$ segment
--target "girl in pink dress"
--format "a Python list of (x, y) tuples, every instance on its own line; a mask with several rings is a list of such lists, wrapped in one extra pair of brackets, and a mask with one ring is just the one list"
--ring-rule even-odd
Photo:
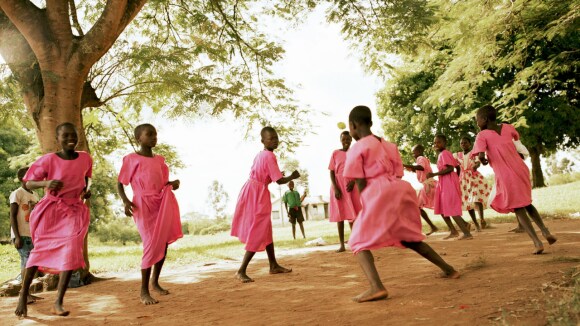
[(500, 124), (496, 123), (496, 109), (489, 104), (477, 110), (476, 121), (481, 131), (477, 135), (474, 148), (471, 152), (471, 156), (478, 156), (482, 164), (490, 164), (495, 174), (495, 184), (496, 194), (491, 203), (492, 208), (501, 213), (515, 212), (519, 221), (534, 243), (535, 249), (533, 254), (541, 254), (544, 248), (535, 231), (528, 216), (529, 215), (538, 226), (550, 245), (558, 241), (545, 226), (540, 215), (532, 203), (531, 185), (528, 168), (516, 150), (513, 140), (519, 140), (519, 134), (512, 125), (504, 123)]
[(370, 129), (372, 125), (370, 108), (364, 106), (357, 106), (350, 112), (349, 119), (350, 134), (357, 142), (347, 153), (344, 173), (345, 177), (355, 179), (360, 192), (362, 208), (354, 224), (349, 243), (350, 247), (356, 256), (370, 284), (370, 289), (352, 299), (356, 302), (362, 302), (383, 299), (388, 297), (388, 292), (381, 281), (376, 268), (371, 250), (390, 246), (402, 248), (409, 248), (415, 251), (442, 269), (446, 277), (453, 278), (458, 278), (459, 274), (453, 267), (449, 265), (427, 244), (423, 242), (424, 236), (421, 232), (421, 222), (416, 193), (410, 184), (400, 179), (403, 174), (403, 164), (396, 146), (372, 134)]
[(418, 143), (412, 149), (412, 154), (416, 161), (416, 164), (404, 165), (404, 166), (408, 171), (415, 172), (418, 180), (424, 186), (420, 190), (418, 195), (420, 214), (427, 224), (431, 227), (431, 231), (426, 234), (426, 236), (438, 231), (438, 229), (430, 220), (424, 208), (428, 208), (433, 209), (434, 207), (435, 188), (437, 182), (432, 178), (427, 178), (426, 174), (432, 172), (431, 164), (428, 158), (424, 156), (424, 147)]
[[(159, 303), (150, 295), (149, 288), (150, 277), (152, 289), (161, 295), (166, 295), (170, 292), (159, 285), (159, 277), (166, 257), (168, 245), (183, 236), (180, 219), (179, 207), (172, 190), (177, 190), (180, 184), (179, 180), (169, 181), (169, 169), (162, 156), (154, 154), (152, 150), (157, 144), (157, 133), (155, 127), (149, 124), (142, 124), (135, 128), (135, 138), (140, 147), (139, 151), (125, 156), (118, 178), (118, 192), (123, 201), (126, 215), (133, 216), (143, 243), (143, 255), (141, 265), (142, 285), (141, 283), (140, 299), (143, 304), (147, 305)], [(133, 192), (133, 199), (129, 200), (123, 187), (130, 184)], [(150, 272), (154, 265), (152, 279)]]
[(37, 269), (50, 273), (59, 273), (57, 299), (52, 309), (53, 315), (66, 316), (70, 313), (63, 308), (63, 299), (66, 292), (72, 271), (86, 266), (83, 254), (83, 245), (90, 221), (88, 208), (82, 200), (90, 197), (90, 192), (87, 188), (88, 180), (92, 174), (92, 159), (88, 153), (74, 151), (78, 141), (76, 127), (70, 123), (63, 123), (56, 128), (57, 142), (61, 147), (61, 151), (44, 155), (31, 165), (23, 179), (28, 189), (45, 188), (45, 195), (36, 205), (30, 216), (30, 229), (34, 248), (30, 253), (26, 268), (18, 305), (15, 311), (16, 316), (27, 316), (27, 300), (30, 286)]
[(278, 146), (279, 142), (277, 132), (271, 127), (264, 127), (261, 131), (261, 141), (265, 149), (259, 153), (254, 160), (248, 180), (241, 189), (238, 199), (232, 222), (231, 235), (237, 237), (245, 246), (246, 251), (241, 266), (234, 276), (243, 283), (247, 283), (255, 281), (246, 274), (247, 267), (256, 252), (266, 250), (270, 266), (270, 274), (288, 273), (292, 271), (279, 265), (276, 260), (272, 234), (271, 209), (271, 200), (268, 188), (269, 183), (285, 184), (301, 176), (296, 170), (288, 177), (284, 177), (279, 169), (276, 158), (273, 152)]
[(450, 218), (453, 218), (463, 233), (459, 240), (470, 239), (474, 238), (470, 235), (469, 225), (462, 219), (461, 198), (461, 193), (458, 175), (454, 172), (454, 168), (458, 165), (451, 152), (446, 150), (447, 138), (443, 135), (437, 135), (434, 139), (434, 147), (439, 153), (437, 163), (438, 172), (434, 173), (432, 172), (427, 174), (427, 178), (431, 178), (435, 176), (440, 176), (436, 187), (435, 204), (434, 213), (443, 215), (444, 220), (450, 230), (450, 235), (443, 239), (447, 239), (458, 236), (458, 232), (454, 227)]
[[(476, 227), (478, 232), (485, 228), (487, 224), (485, 220), (483, 211), (487, 207), (487, 203), (490, 192), (490, 188), (483, 176), (477, 170), (480, 165), (478, 160), (470, 155), (471, 147), (472, 149), (471, 139), (467, 137), (462, 137), (460, 141), (460, 146), (464, 152), (457, 152), (454, 156), (459, 164), (460, 172), (460, 182), (462, 197), (462, 209), (467, 210)], [(481, 228), (477, 221), (475, 211), (477, 207), (481, 223)]]
[(346, 159), (346, 154), (351, 145), (352, 139), (348, 131), (343, 131), (340, 136), (340, 140), (342, 144), (342, 149), (333, 151), (329, 165), (331, 184), (330, 196), (329, 219), (330, 222), (337, 222), (338, 231), (340, 243), (340, 248), (335, 252), (345, 252), (344, 237), (344, 221), (348, 221), (352, 230), (353, 222), (361, 208), (360, 199), (358, 191), (354, 186), (354, 180), (348, 180), (343, 177), (344, 164)]

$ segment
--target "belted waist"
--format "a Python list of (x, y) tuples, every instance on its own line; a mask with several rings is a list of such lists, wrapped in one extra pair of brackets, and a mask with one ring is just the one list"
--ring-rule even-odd
[(52, 201), (55, 202), (62, 202), (68, 205), (81, 204), (82, 204), (82, 202), (80, 198), (72, 197), (58, 197), (51, 194), (47, 192), (45, 196), (46, 200)]
[(252, 178), (249, 178), (248, 180), (253, 182), (256, 183), (266, 186), (270, 183), (263, 182)]

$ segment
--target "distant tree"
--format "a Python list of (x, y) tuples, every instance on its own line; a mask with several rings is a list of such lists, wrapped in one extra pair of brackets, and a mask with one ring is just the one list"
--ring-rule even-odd
[(213, 212), (214, 217), (218, 219), (225, 219), (226, 215), (225, 212), (229, 199), (229, 195), (224, 189), (223, 185), (218, 181), (214, 180), (208, 188), (208, 196), (207, 201), (209, 205)]
[(299, 162), (297, 159), (289, 157), (283, 157), (280, 164), (281, 168), (285, 175), (289, 175), (296, 169), (301, 175), (299, 179), (295, 180), (295, 182), (304, 189), (304, 193), (309, 193), (309, 174), (307, 170), (301, 167)]

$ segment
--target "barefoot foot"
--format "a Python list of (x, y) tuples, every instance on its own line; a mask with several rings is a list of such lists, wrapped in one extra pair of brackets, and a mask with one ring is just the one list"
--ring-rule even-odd
[(519, 227), (515, 227), (515, 228), (509, 230), (508, 232), (521, 233), (525, 232), (524, 231), (524, 229)]
[(432, 234), (438, 231), (438, 228), (432, 228), (430, 232), (426, 233), (427, 236)]
[(456, 240), (472, 240), (473, 238), (474, 237), (470, 234), (466, 235), (463, 235)]
[(335, 251), (336, 253), (345, 252), (346, 250), (344, 246), (342, 246), (337, 250)]
[(539, 255), (543, 253), (544, 249), (543, 245), (537, 245), (536, 244), (535, 249), (533, 253), (535, 255)]
[(27, 303), (30, 304), (31, 304), (39, 300), (41, 300), (44, 298), (36, 296), (29, 294), (28, 296)]
[(448, 236), (443, 238), (445, 240), (450, 239), (456, 237), (460, 236), (459, 235), (458, 233), (450, 233)]
[(448, 273), (445, 272), (441, 273), (441, 278), (455, 279), (459, 279), (460, 277), (460, 273), (458, 271), (454, 270), (452, 272)]
[(480, 222), (481, 226), (481, 229), (486, 229), (487, 227), (487, 223), (486, 221), (482, 219)]
[(158, 284), (151, 284), (153, 290), (161, 295), (168, 295), (169, 293), (169, 291), (163, 288)]
[(351, 299), (355, 302), (359, 303), (384, 299), (388, 298), (388, 292), (385, 288), (381, 290), (368, 290), (364, 292), (353, 298)]
[(254, 280), (253, 279), (249, 277), (244, 273), (237, 272), (234, 277), (243, 283), (247, 283), (254, 282)]
[(279, 265), (276, 266), (272, 268), (271, 266), (269, 273), (271, 274), (288, 273), (292, 272), (292, 269), (288, 269), (283, 267)]
[(550, 245), (554, 244), (557, 240), (558, 239), (554, 236), (550, 234), (544, 237), (546, 238), (546, 239)]
[(27, 317), (27, 300), (26, 300), (21, 296), (20, 295), (19, 302), (15, 311), (15, 315), (19, 317)]
[(51, 308), (51, 313), (58, 316), (68, 316), (70, 312), (64, 309), (62, 305), (63, 304), (55, 303), (52, 309)]
[(143, 305), (148, 305), (157, 304), (159, 301), (150, 296), (150, 294), (148, 293), (141, 293), (140, 298), (141, 303), (145, 304)]

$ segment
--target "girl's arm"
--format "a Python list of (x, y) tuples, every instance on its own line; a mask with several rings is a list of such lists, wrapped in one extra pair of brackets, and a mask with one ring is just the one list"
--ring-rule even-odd
[(339, 201), (342, 197), (342, 193), (336, 182), (336, 178), (334, 170), (330, 170), (330, 177), (332, 186), (333, 186), (335, 198)]
[(124, 185), (122, 183), (118, 182), (117, 187), (118, 192), (123, 202), (126, 216), (130, 216), (129, 217), (133, 216), (133, 208), (136, 207), (135, 204), (130, 201), (127, 196), (124, 189)]
[(20, 231), (19, 233), (17, 218), (19, 206), (17, 203), (14, 202), (10, 204), (10, 224), (12, 228), (14, 235), (14, 245), (16, 249), (21, 249), (23, 245), (23, 244), (20, 237)]
[(175, 190), (179, 189), (180, 185), (180, 180), (177, 179), (173, 181), (168, 181), (166, 185), (172, 185), (172, 189)]
[(478, 152), (478, 158), (481, 163), (481, 164), (486, 165), (489, 163), (485, 156), (485, 153), (484, 152), (480, 152), (479, 154)]
[(30, 180), (26, 182), (26, 187), (31, 190), (37, 189), (40, 188), (46, 188), (57, 191), (63, 188), (63, 182), (59, 180), (48, 180), (38, 181)]
[(461, 170), (461, 169), (459, 165), (455, 167), (456, 171), (456, 172), (459, 177)]
[(358, 178), (360, 179), (355, 179), (355, 182), (358, 188), (360, 193), (362, 193), (362, 192), (366, 186), (367, 182), (365, 178)]
[(283, 184), (285, 184), (291, 181), (300, 177), (300, 175), (298, 171), (293, 171), (291, 175), (287, 177), (283, 177), (277, 180), (276, 183), (280, 185)]
[(408, 164), (404, 164), (403, 166), (407, 169), (412, 171), (413, 172), (420, 171), (424, 171), (424, 167), (420, 165)]
[(427, 178), (430, 178), (436, 176), (440, 176), (445, 175), (451, 173), (454, 169), (454, 167), (450, 165), (446, 165), (446, 168), (435, 173), (429, 173), (427, 174)]

